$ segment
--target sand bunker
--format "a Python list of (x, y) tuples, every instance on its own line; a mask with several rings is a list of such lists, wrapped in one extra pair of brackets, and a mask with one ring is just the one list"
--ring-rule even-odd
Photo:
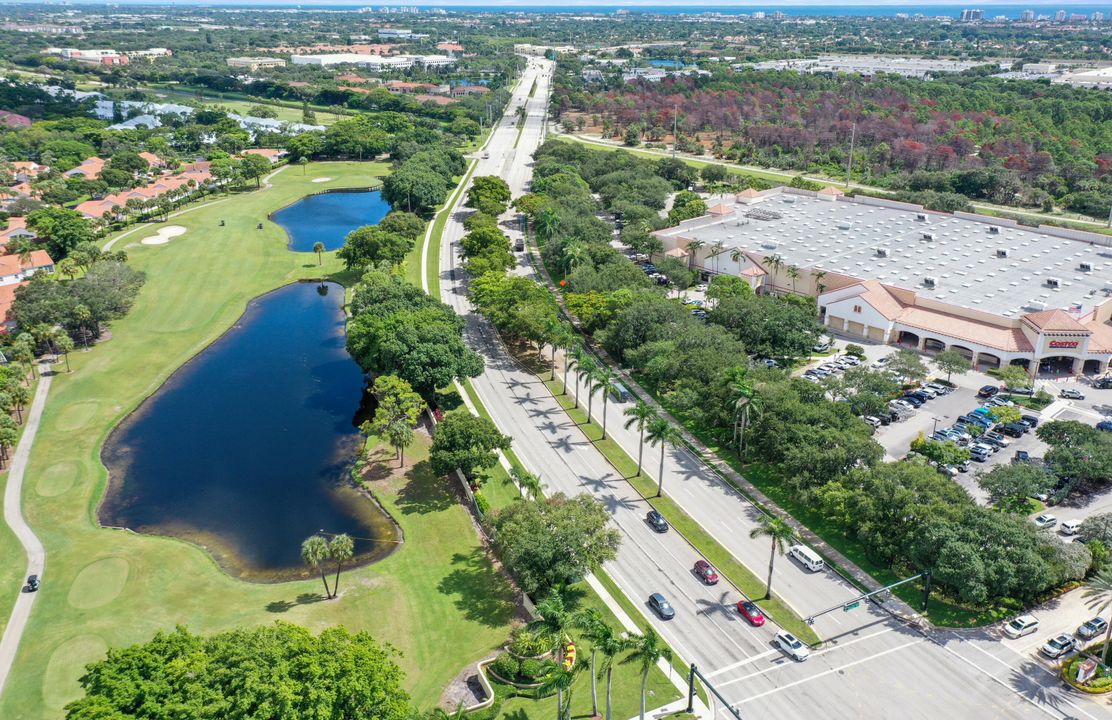
[(158, 245), (167, 243), (171, 238), (183, 235), (186, 231), (185, 227), (176, 225), (172, 225), (161, 228), (156, 234), (143, 238), (140, 242), (145, 245)]
[(318, 177), (320, 178), (315, 178), (311, 180), (311, 182), (316, 183), (321, 183), (330, 181), (334, 178), (328, 177)]

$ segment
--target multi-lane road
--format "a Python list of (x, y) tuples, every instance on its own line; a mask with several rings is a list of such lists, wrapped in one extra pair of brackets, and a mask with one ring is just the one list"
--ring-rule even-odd
[[(655, 534), (644, 521), (647, 504), (608, 463), (560, 407), (540, 380), (513, 362), (490, 325), (473, 311), (466, 297), (466, 279), (457, 251), (465, 213), (455, 206), (441, 238), (440, 285), (444, 300), (466, 319), (466, 339), (486, 360), (483, 374), (472, 381), (475, 391), (502, 431), (512, 436), (517, 457), (544, 480), (546, 492), (589, 493), (605, 503), (623, 539), (617, 558), (604, 568), (686, 662), (696, 662), (744, 717), (906, 718), (1112, 718), (1106, 704), (1063, 691), (1051, 665), (1036, 658), (1028, 645), (1003, 644), (992, 630), (973, 635), (932, 631), (926, 636), (873, 607), (822, 616), (814, 627), (825, 642), (804, 664), (791, 661), (770, 645), (777, 627), (750, 628), (731, 607), (741, 596), (729, 585), (703, 586), (690, 571), (699, 554), (676, 533)], [(748, 538), (758, 512), (683, 449), (668, 450), (665, 465), (665, 490), (719, 542), (759, 576), (768, 563), (768, 543)], [(527, 190), (531, 172), (531, 154), (543, 139), (552, 62), (532, 58), (503, 118), (478, 161), (474, 174), (503, 176), (515, 196)], [(810, 574), (785, 557), (778, 560), (774, 588), (801, 616), (850, 599), (857, 593), (830, 572)], [(636, 435), (621, 428), (621, 403), (610, 405), (609, 429), (629, 454), (636, 456)], [(650, 592), (664, 593), (676, 608), (676, 619), (664, 623), (651, 614), (644, 602)], [(517, 108), (525, 104), (526, 122), (518, 139)], [(654, 449), (645, 464), (656, 467)]]

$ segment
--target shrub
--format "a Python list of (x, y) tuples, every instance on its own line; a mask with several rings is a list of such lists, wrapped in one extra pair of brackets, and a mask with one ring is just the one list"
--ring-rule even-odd
[(521, 680), (527, 681), (531, 681), (541, 678), (547, 671), (547, 663), (536, 659), (528, 659), (521, 661), (519, 668), (519, 676)]
[(865, 352), (862, 346), (855, 344), (848, 344), (845, 349), (845, 353), (850, 356), (861, 358), (865, 358)]
[(496, 675), (506, 680), (515, 680), (518, 674), (519, 668), (519, 664), (518, 660), (508, 653), (501, 653), (490, 666)]
[(534, 633), (527, 630), (521, 630), (516, 635), (509, 648), (512, 653), (522, 657), (534, 657), (539, 656), (551, 650), (553, 646), (551, 639), (545, 636)]
[(485, 517), (490, 512), (490, 501), (480, 492), (475, 490), (474, 494), (476, 509), (478, 510), (479, 514)]

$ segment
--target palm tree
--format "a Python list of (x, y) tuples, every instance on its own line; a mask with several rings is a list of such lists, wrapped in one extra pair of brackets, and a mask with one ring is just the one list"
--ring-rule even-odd
[(672, 653), (652, 627), (646, 628), (643, 635), (631, 638), (630, 643), (633, 652), (624, 660), (622, 664), (633, 663), (638, 664), (642, 672), (640, 703), (640, 720), (644, 720), (646, 712), (646, 690), (648, 674), (661, 658), (671, 661)]
[(73, 259), (69, 257), (67, 257), (60, 260), (57, 264), (56, 269), (62, 276), (72, 280), (77, 273), (78, 269)]
[(781, 518), (775, 516), (763, 515), (759, 521), (759, 525), (751, 530), (749, 535), (751, 539), (766, 537), (771, 539), (771, 549), (765, 599), (771, 598), (771, 587), (775, 558), (778, 554), (783, 555), (787, 544), (796, 539), (797, 534), (794, 528)]
[(556, 360), (557, 350), (561, 348), (567, 350), (577, 342), (577, 338), (573, 330), (569, 324), (564, 322), (555, 322), (549, 330), (549, 343), (551, 347), (551, 380), (555, 380)]
[(582, 265), (590, 261), (590, 255), (585, 244), (580, 242), (574, 242), (569, 244), (563, 249), (564, 265), (564, 274), (565, 276), (575, 270)]
[(639, 448), (637, 470), (635, 477), (641, 474), (643, 451), (645, 436), (645, 430), (652, 420), (656, 419), (657, 415), (655, 409), (643, 400), (638, 400), (634, 406), (626, 409), (624, 415), (629, 418), (623, 426), (627, 429), (636, 424), (639, 434)]
[(575, 408), (578, 408), (578, 403), (580, 386), (584, 377), (589, 377), (595, 370), (597, 366), (592, 357), (584, 352), (584, 356), (578, 361), (575, 371), (576, 381)]
[(559, 228), (561, 221), (559, 214), (553, 207), (546, 207), (539, 215), (535, 222), (536, 233), (547, 241), (554, 237)]
[(571, 622), (572, 616), (560, 592), (553, 589), (543, 600), (536, 605), (535, 610), (539, 618), (532, 626), (534, 631), (542, 633), (552, 639), (557, 647), (556, 654), (557, 662), (562, 664), (564, 651), (564, 641), (567, 629)]
[(607, 436), (607, 415), (608, 397), (617, 390), (617, 375), (612, 369), (607, 366), (601, 366), (596, 371), (592, 378), (595, 388), (601, 391), (602, 395), (603, 408), (602, 435), (601, 439), (605, 440)]
[(303, 176), (305, 175), (306, 167), (308, 165), (309, 161), (307, 157), (303, 156), (297, 159), (297, 164), (301, 167)]
[(695, 262), (697, 251), (703, 247), (706, 243), (704, 241), (694, 240), (689, 242), (686, 249), (689, 254), (689, 269), (694, 269)]
[(717, 275), (719, 266), (718, 257), (726, 252), (726, 251), (723, 241), (716, 241), (708, 255), (709, 258), (714, 260), (714, 271)]
[(515, 466), (511, 471), (511, 476), (525, 498), (535, 501), (542, 495), (543, 489), (543, 483), (538, 476), (530, 472)]
[(570, 710), (574, 683), (583, 668), (577, 664), (567, 669), (561, 661), (555, 665), (545, 677), (537, 691), (541, 694), (546, 694), (555, 689), (557, 696), (557, 711), (556, 720), (570, 720)]
[[(1102, 613), (1112, 607), (1112, 566), (1107, 566), (1084, 582), (1083, 596), (1091, 608), (1095, 609), (1098, 614)], [(1109, 623), (1105, 636), (1101, 662), (1107, 665), (1110, 643), (1112, 639), (1112, 623)]]
[(740, 249), (735, 249), (730, 252), (730, 258), (735, 264), (739, 264), (743, 253)]
[(787, 270), (787, 276), (791, 279), (792, 283), (792, 290), (794, 294), (796, 291), (796, 282), (800, 276), (799, 268), (794, 265), (788, 265)]
[(328, 584), (323, 564), (329, 558), (329, 548), (327, 540), (322, 535), (313, 535), (303, 541), (301, 548), (301, 557), (306, 566), (319, 570), (326, 592), (326, 597), (331, 598), (332, 594)]
[(354, 552), (354, 546), (352, 538), (345, 533), (334, 535), (328, 545), (328, 552), (330, 559), (336, 562), (336, 577), (333, 586), (333, 597), (338, 597), (338, 583), (342, 564), (353, 556)]
[(613, 630), (605, 621), (600, 611), (596, 608), (587, 608), (575, 614), (573, 621), (574, 625), (582, 630), (582, 635), (591, 645), (590, 669), (591, 673), (592, 717), (598, 717), (598, 708), (596, 664), (596, 659), (598, 651), (598, 643), (613, 635)]
[(774, 254), (766, 258), (766, 262), (773, 270), (774, 276), (784, 266), (784, 262), (779, 255)]
[(9, 388), (9, 393), (16, 408), (18, 421), (21, 425), (23, 423), (22, 412), (31, 399), (31, 392), (29, 388), (21, 384), (16, 384)]
[(651, 447), (659, 444), (661, 448), (658, 482), (657, 498), (662, 495), (664, 464), (666, 446), (670, 444), (674, 446), (681, 442), (681, 435), (666, 418), (656, 417), (648, 424), (647, 434)]
[(747, 368), (742, 366), (733, 369), (729, 387), (731, 393), (735, 396), (734, 405), (734, 434), (732, 439), (738, 443), (738, 455), (742, 455), (744, 451), (744, 440), (745, 432), (753, 415), (760, 412), (761, 406), (754, 386), (747, 378)]
[(817, 296), (822, 294), (826, 288), (826, 286), (822, 281), (827, 275), (827, 271), (817, 271), (812, 274), (815, 281), (816, 295)]
[(574, 342), (567, 350), (565, 354), (565, 358), (563, 385), (563, 394), (567, 393), (568, 372), (577, 368), (579, 361), (585, 357), (585, 352), (582, 346), (578, 342)]
[(325, 246), (323, 242), (318, 241), (313, 244), (312, 251), (317, 254), (318, 258), (318, 266), (322, 265), (322, 253), (326, 250)]
[(612, 720), (612, 676), (613, 668), (617, 655), (630, 648), (631, 644), (627, 638), (612, 631), (608, 635), (599, 637), (598, 641), (592, 642), (592, 649), (597, 649), (603, 656), (602, 664), (598, 671), (606, 673), (606, 705), (605, 720)]

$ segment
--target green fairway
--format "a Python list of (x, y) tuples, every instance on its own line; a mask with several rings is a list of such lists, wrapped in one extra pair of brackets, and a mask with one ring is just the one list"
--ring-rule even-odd
[[(111, 339), (89, 351), (71, 354), (72, 373), (55, 378), (30, 464), (23, 500), (25, 513), (48, 550), (43, 586), (0, 706), (0, 718), (61, 718), (63, 706), (80, 692), (76, 681), (85, 663), (100, 657), (106, 648), (148, 640), (154, 632), (181, 623), (200, 633), (284, 619), (318, 629), (337, 623), (368, 631), (401, 649), (408, 687), (420, 707), (431, 707), (448, 681), (468, 662), (483, 657), (506, 638), (513, 607), (475, 533), (467, 512), (422, 463), (413, 467), (407, 482), (377, 488), (382, 501), (403, 528), (406, 543), (393, 555), (376, 565), (345, 573), (339, 601), (319, 601), (320, 580), (258, 586), (234, 580), (220, 571), (206, 552), (182, 541), (98, 528), (94, 514), (107, 478), (98, 453), (109, 430), (175, 370), (233, 324), (252, 297), (299, 278), (335, 275), (341, 266), (330, 252), (320, 268), (313, 253), (290, 253), (283, 229), (265, 221), (266, 214), (306, 194), (331, 187), (364, 187), (389, 170), (384, 164), (325, 163), (283, 170), (270, 180), (274, 187), (248, 193), (213, 197), (169, 220), (187, 231), (163, 246), (138, 243), (156, 228), (133, 229), (114, 246), (128, 251), (132, 265), (149, 276), (129, 316), (113, 324)], [(0, 533), (0, 548), (7, 559), (11, 537)], [(423, 450), (414, 447), (409, 456), (418, 461)]]

